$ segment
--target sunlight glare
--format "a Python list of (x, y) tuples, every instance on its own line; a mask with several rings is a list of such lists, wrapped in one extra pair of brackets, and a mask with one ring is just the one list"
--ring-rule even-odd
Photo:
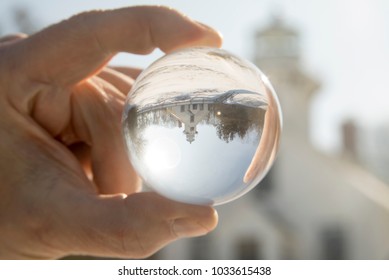
[(181, 152), (179, 147), (176, 143), (169, 139), (165, 137), (159, 137), (150, 144), (149, 148), (146, 152), (145, 157), (145, 161), (147, 165), (151, 170), (158, 171), (164, 171), (175, 168), (179, 163), (181, 159)]

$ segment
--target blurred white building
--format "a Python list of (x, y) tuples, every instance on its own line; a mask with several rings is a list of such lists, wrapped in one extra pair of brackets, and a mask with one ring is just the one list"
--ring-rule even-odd
[(361, 164), (372, 172), (378, 177), (384, 181), (389, 184), (389, 138), (389, 122), (383, 122), (371, 127), (367, 127), (360, 124), (358, 125), (354, 124), (355, 130), (355, 134), (359, 135), (358, 140), (356, 144), (355, 154), (357, 159)]
[(324, 154), (314, 149), (308, 139), (310, 99), (319, 86), (318, 82), (304, 73), (300, 64), (299, 39), (295, 31), (284, 26), (280, 20), (274, 20), (268, 27), (259, 31), (256, 35), (256, 52), (255, 62), (269, 76), (279, 96), (284, 116), (284, 126), (279, 156), (273, 168), (263, 182), (259, 186), (243, 197), (231, 203), (217, 207), (219, 214), (219, 225), (215, 231), (204, 237), (180, 240), (170, 245), (158, 253), (155, 257), (167, 259), (383, 259), (389, 257), (389, 187), (346, 157), (335, 158)]

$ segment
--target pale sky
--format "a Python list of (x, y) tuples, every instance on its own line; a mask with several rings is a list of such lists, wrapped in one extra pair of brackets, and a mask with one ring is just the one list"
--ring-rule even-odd
[[(0, 26), (2, 32), (17, 32), (10, 19), (9, 14), (12, 7), (23, 4), (30, 8), (34, 18), (43, 26), (59, 21), (79, 12), (92, 9), (101, 9), (143, 4), (154, 4), (167, 5), (177, 9), (194, 18), (218, 29), (224, 36), (224, 48), (249, 60), (253, 58), (253, 36), (256, 29), (265, 26), (274, 14), (281, 15), (285, 22), (300, 32), (304, 68), (323, 84), (312, 102), (312, 139), (315, 145), (322, 149), (329, 150), (336, 148), (339, 143), (338, 125), (345, 118), (355, 118), (364, 125), (373, 125), (378, 122), (389, 122), (389, 87), (388, 83), (389, 65), (389, 0), (295, 0), (291, 1), (283, 0), (192, 0), (140, 1), (78, 0), (56, 1), (0, 0)], [(128, 64), (145, 67), (160, 55), (158, 52), (148, 57), (120, 56), (115, 59), (115, 63)]]

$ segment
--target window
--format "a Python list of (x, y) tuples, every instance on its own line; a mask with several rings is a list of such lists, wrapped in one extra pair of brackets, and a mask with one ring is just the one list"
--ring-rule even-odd
[(180, 110), (180, 112), (184, 112), (185, 110), (185, 105), (181, 105)]
[(253, 237), (247, 237), (249, 238), (244, 238), (238, 241), (236, 248), (237, 259), (244, 260), (249, 260), (262, 259), (263, 257), (261, 252), (260, 251), (260, 246), (257, 240)]
[(321, 234), (322, 254), (322, 259), (331, 260), (340, 260), (346, 258), (345, 237), (344, 233), (340, 226), (331, 226), (324, 229)]
[(204, 104), (199, 104), (199, 110), (202, 111), (204, 110)]
[(209, 235), (208, 235), (200, 237), (194, 238), (193, 238), (191, 242), (190, 250), (191, 259), (196, 260), (202, 260), (209, 259), (210, 247), (211, 244)]
[(193, 110), (197, 110), (198, 106), (197, 104), (193, 104), (192, 107)]

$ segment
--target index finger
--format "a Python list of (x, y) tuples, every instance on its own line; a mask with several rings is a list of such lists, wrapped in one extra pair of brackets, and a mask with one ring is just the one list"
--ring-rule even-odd
[(21, 42), (7, 55), (17, 54), (9, 60), (27, 74), (29, 78), (33, 80), (65, 87), (75, 84), (95, 73), (109, 61), (112, 56), (119, 52), (129, 52), (137, 54), (147, 54), (157, 47), (165, 52), (169, 52), (177, 48), (198, 45), (214, 46), (219, 47), (221, 43), (221, 36), (217, 31), (197, 22), (170, 8), (159, 6), (139, 6), (105, 11), (95, 11), (83, 13), (48, 28)]
[[(248, 168), (243, 178), (243, 183), (249, 183), (253, 181), (258, 175), (261, 175), (260, 180), (264, 177), (270, 168), (276, 156), (278, 148), (280, 141), (280, 130), (282, 126), (280, 119), (276, 117), (279, 113), (279, 106), (276, 101), (271, 98), (268, 99), (268, 104), (262, 133), (265, 137), (261, 139), (259, 144)], [(270, 89), (265, 89), (268, 91)]]

